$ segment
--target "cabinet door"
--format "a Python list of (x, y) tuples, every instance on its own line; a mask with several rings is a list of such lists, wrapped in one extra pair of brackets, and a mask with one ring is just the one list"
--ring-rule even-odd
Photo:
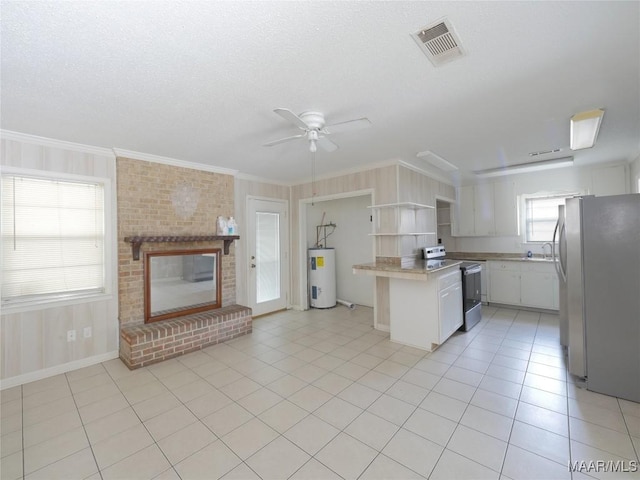
[(494, 193), (493, 184), (481, 184), (474, 187), (474, 212), (475, 234), (477, 236), (486, 236), (495, 235), (494, 200)]
[(554, 288), (556, 284), (554, 281), (555, 274), (544, 272), (523, 270), (521, 274), (521, 304), (526, 306), (550, 309), (554, 309), (554, 297), (557, 297), (557, 293), (554, 295)]
[(458, 201), (455, 210), (454, 226), (455, 236), (473, 236), (475, 233), (474, 208), (474, 186), (464, 186), (458, 188)]
[(517, 205), (514, 182), (500, 182), (494, 184), (494, 208), (495, 230), (495, 235), (502, 236), (514, 236), (518, 235), (517, 213)]
[(490, 282), (489, 301), (499, 303), (515, 305), (520, 305), (520, 272), (512, 270), (491, 269), (489, 273), (490, 277)]
[(462, 291), (461, 282), (459, 282), (439, 292), (439, 306), (440, 330), (439, 343), (441, 344), (461, 326), (463, 321), (462, 310)]

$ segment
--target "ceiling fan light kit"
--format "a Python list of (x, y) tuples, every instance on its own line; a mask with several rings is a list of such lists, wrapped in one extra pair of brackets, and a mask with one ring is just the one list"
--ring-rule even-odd
[(339, 146), (326, 137), (332, 134), (358, 130), (370, 127), (372, 123), (365, 117), (341, 122), (329, 125), (326, 125), (324, 114), (320, 112), (312, 111), (308, 111), (297, 115), (290, 110), (283, 108), (275, 108), (274, 112), (297, 127), (305, 133), (286, 137), (263, 144), (263, 146), (269, 147), (301, 138), (306, 138), (309, 143), (309, 150), (315, 154), (318, 146), (328, 152), (335, 151)]

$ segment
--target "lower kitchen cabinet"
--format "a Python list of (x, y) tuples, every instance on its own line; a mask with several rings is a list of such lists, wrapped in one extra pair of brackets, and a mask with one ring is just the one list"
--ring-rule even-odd
[(518, 306), (522, 306), (555, 310), (559, 309), (558, 280), (553, 263), (545, 263), (526, 260), (522, 261), (489, 261), (489, 302)]

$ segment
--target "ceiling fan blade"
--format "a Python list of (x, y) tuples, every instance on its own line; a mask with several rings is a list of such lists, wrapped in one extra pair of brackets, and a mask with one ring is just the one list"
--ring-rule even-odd
[(307, 125), (300, 117), (291, 111), (287, 109), (281, 108), (277, 108), (273, 111), (286, 120), (303, 130), (308, 130), (309, 127)]
[(324, 128), (327, 132), (332, 134), (359, 130), (370, 127), (372, 123), (365, 117), (357, 119), (347, 121), (325, 126)]
[(304, 134), (305, 133), (297, 135), (283, 138), (263, 144), (263, 146), (269, 147), (290, 141), (300, 138), (307, 136)]
[(319, 146), (323, 149), (328, 152), (332, 152), (338, 149), (338, 145), (337, 145), (326, 137), (324, 136), (320, 136), (316, 141)]

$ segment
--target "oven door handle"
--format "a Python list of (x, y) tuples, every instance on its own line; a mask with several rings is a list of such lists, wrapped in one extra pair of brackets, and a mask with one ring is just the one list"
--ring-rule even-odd
[(464, 276), (474, 274), (481, 273), (482, 267), (480, 266), (476, 266), (478, 267), (473, 267), (463, 270)]

